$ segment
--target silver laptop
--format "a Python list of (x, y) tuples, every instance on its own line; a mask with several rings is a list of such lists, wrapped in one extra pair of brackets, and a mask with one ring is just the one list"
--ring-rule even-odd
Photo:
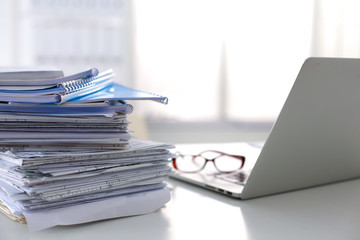
[(290, 191), (342, 181), (360, 177), (360, 59), (330, 58), (309, 58), (304, 63), (284, 105), (281, 112), (264, 144), (248, 143), (203, 144), (178, 145), (176, 150), (186, 154), (194, 154), (206, 150), (216, 150), (231, 154), (243, 155), (246, 159), (244, 167), (231, 180), (231, 175), (217, 173), (209, 162), (204, 170), (197, 173), (183, 173), (176, 171), (171, 177), (201, 186), (237, 198), (246, 199)]

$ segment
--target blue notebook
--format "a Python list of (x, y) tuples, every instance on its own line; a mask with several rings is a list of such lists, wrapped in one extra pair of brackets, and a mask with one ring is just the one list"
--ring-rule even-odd
[(122, 85), (115, 83), (111, 83), (110, 85), (103, 89), (95, 93), (76, 98), (69, 102), (82, 102), (101, 101), (124, 100), (151, 100), (165, 104), (169, 103), (168, 102), (168, 98), (166, 97), (155, 94), (134, 89), (126, 87)]

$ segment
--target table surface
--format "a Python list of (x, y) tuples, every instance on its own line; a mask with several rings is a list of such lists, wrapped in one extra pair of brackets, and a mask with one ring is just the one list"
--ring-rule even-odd
[(145, 239), (242, 239), (360, 239), (360, 179), (270, 196), (248, 200), (238, 200), (169, 178), (168, 183), (172, 190), (172, 200), (158, 211), (146, 215), (121, 218), (71, 226), (61, 226), (34, 233), (29, 233), (26, 226), (12, 221), (0, 213), (0, 239), (9, 240), (44, 239), (48, 240), (67, 239)]

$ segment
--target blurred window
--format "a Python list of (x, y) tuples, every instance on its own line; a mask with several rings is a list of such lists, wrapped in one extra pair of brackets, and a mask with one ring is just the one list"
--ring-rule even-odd
[(293, 0), (255, 0), (251, 1), (239, 0), (117, 0), (2, 0), (0, 4), (0, 30), (2, 31), (0, 65), (49, 65), (61, 67), (67, 73), (75, 72), (85, 67), (114, 68), (117, 82), (146, 91), (157, 93), (169, 97), (169, 106), (164, 106), (150, 102), (135, 104), (136, 111), (150, 121), (171, 122), (241, 122), (273, 122), (282, 106), (304, 60), (310, 56), (360, 57), (359, 39), (360, 19), (358, 12), (359, 4), (356, 0)]

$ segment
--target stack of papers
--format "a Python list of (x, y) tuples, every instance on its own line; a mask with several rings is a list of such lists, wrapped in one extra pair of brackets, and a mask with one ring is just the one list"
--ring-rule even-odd
[[(0, 75), (0, 160), (0, 211), (18, 222), (27, 223), (30, 230), (34, 231), (58, 225), (75, 224), (110, 218), (149, 213), (162, 207), (171, 197), (164, 181), (170, 175), (171, 169), (168, 165), (171, 145), (132, 138), (128, 128), (129, 123), (125, 117), (133, 111), (133, 107), (123, 101), (128, 99), (139, 100), (147, 99), (165, 103), (168, 100), (164, 97), (128, 88), (111, 82), (113, 75), (111, 69), (99, 74), (96, 68), (68, 77), (59, 76), (59, 71), (53, 73), (53, 78), (49, 78), (50, 71), (38, 71), (39, 79), (35, 78), (36, 72), (26, 73), (32, 76), (27, 79), (23, 71), (4, 71), (5, 75)], [(71, 97), (54, 90), (66, 87)], [(47, 97), (46, 102), (38, 103), (37, 97)], [(59, 101), (47, 101), (50, 99), (59, 99)], [(33, 81), (35, 85), (28, 84)], [(15, 78), (18, 73), (19, 79)]]

